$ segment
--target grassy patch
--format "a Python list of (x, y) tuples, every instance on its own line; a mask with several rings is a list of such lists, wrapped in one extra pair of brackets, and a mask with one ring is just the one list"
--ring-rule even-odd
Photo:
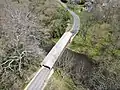
[(70, 77), (71, 76), (65, 75), (64, 76), (62, 70), (58, 69), (54, 72), (54, 73), (47, 85), (48, 86), (44, 89), (47, 90), (57, 90), (55, 89), (60, 90), (84, 90), (82, 87), (78, 89), (75, 85)]

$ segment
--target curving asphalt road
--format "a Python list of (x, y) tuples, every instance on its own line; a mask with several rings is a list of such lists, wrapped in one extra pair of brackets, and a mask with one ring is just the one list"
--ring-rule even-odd
[(68, 10), (71, 15), (72, 15), (73, 19), (73, 25), (70, 31), (69, 32), (65, 32), (58, 42), (56, 44), (51, 50), (45, 58), (41, 64), (42, 67), (37, 73), (27, 86), (24, 90), (43, 90), (48, 81), (48, 80), (53, 73), (53, 66), (57, 60), (62, 54), (64, 50), (68, 44), (69, 42), (70, 44), (71, 39), (78, 33), (80, 25), (80, 21), (79, 16), (72, 11), (68, 8), (67, 7), (64, 3), (60, 2), (64, 7), (67, 11)]
[(80, 19), (78, 15), (69, 9), (67, 7), (67, 9), (70, 13), (72, 15), (74, 22), (73, 20), (73, 25), (71, 31), (72, 34), (73, 32), (73, 35), (76, 35), (78, 32), (80, 28)]

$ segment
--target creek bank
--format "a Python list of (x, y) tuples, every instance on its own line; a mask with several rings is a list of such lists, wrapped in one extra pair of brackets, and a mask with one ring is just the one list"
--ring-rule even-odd
[[(85, 81), (88, 77), (92, 71), (94, 66), (95, 65), (89, 57), (83, 54), (77, 53), (73, 51), (72, 51), (69, 49), (65, 49), (65, 50), (64, 52), (56, 63), (55, 67), (60, 68), (62, 70), (63, 70), (64, 73), (63, 76), (66, 75), (70, 75), (70, 77), (71, 77), (73, 81), (76, 86), (79, 86), (79, 84)], [(81, 85), (80, 86), (81, 88)]]
[[(63, 73), (60, 73), (60, 75), (63, 79), (64, 81), (68, 75), (69, 78), (70, 76), (70, 78), (73, 82), (76, 87), (79, 88), (83, 85), (83, 87), (85, 82), (86, 84), (86, 82), (95, 66), (96, 66), (95, 63), (92, 62), (93, 60), (87, 56), (83, 54), (77, 53), (67, 48), (66, 48), (62, 55), (61, 55), (55, 64), (55, 66), (53, 67), (55, 70), (55, 72), (61, 70), (59, 71)], [(49, 50), (47, 48), (46, 46), (46, 48), (47, 50), (44, 50), (46, 51), (48, 50), (48, 52), (47, 53), (51, 50), (50, 47), (51, 49), (53, 45), (50, 45), (48, 46)], [(51, 80), (50, 81), (51, 83)]]

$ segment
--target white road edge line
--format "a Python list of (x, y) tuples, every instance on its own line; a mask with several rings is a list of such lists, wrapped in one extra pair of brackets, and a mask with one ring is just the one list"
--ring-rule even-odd
[(43, 65), (37, 72), (35, 75), (25, 88), (24, 90), (28, 90), (28, 88), (34, 80), (38, 75), (39, 74), (41, 70), (45, 68)]
[(43, 88), (40, 90), (44, 90), (45, 86), (46, 86), (50, 78), (54, 72), (54, 69), (51, 69), (50, 74), (44, 84)]

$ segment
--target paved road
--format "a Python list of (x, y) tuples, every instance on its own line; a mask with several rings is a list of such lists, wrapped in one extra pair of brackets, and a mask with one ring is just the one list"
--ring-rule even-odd
[(76, 35), (78, 32), (80, 28), (80, 19), (78, 15), (69, 9), (67, 9), (70, 13), (72, 15), (74, 22), (73, 20), (73, 25), (71, 31), (73, 34), (74, 35)]
[(80, 20), (79, 16), (68, 8), (64, 3), (60, 2), (64, 7), (67, 11), (70, 11), (68, 12), (72, 15), (73, 19), (73, 24), (71, 30), (71, 32), (74, 34), (72, 35), (76, 35), (78, 32), (80, 28)]
[(49, 70), (51, 69), (45, 67), (41, 67), (41, 68), (34, 77), (24, 90), (43, 90), (48, 81), (48, 80), (53, 73), (53, 70)]
[[(36, 76), (35, 77), (37, 78), (33, 78), (32, 82), (34, 82), (34, 84), (32, 83), (29, 84), (28, 87), (25, 88), (28, 90), (39, 90), (37, 89), (41, 90), (39, 89), (43, 88), (43, 84), (40, 83), (45, 83), (46, 82), (46, 78), (48, 78), (50, 74), (50, 70), (47, 68), (43, 67), (39, 72), (39, 74), (38, 72)], [(29, 85), (30, 85), (30, 86), (29, 87)]]
[(26, 90), (43, 90), (49, 78), (53, 73), (53, 72), (52, 68), (55, 63), (60, 56), (60, 54), (61, 56), (64, 50), (68, 44), (69, 42), (70, 44), (71, 39), (78, 33), (80, 25), (80, 21), (79, 16), (72, 11), (68, 8), (67, 7), (65, 4), (60, 2), (64, 7), (67, 11), (68, 10), (73, 17), (73, 25), (70, 31), (69, 32), (65, 32), (58, 42), (56, 44), (51, 50), (45, 58), (41, 64), (42, 67), (37, 73), (31, 81), (27, 86), (25, 89)]
[(42, 68), (43, 69), (40, 69), (36, 75), (27, 86), (25, 89), (26, 90), (43, 90), (45, 85), (47, 84), (44, 84), (48, 82), (47, 81), (52, 74), (53, 73), (52, 68), (56, 61), (60, 56), (60, 54), (61, 56), (63, 52), (68, 43), (69, 43), (72, 36), (72, 33), (70, 32), (65, 32), (58, 42), (56, 44), (48, 54), (45, 58), (41, 64)]

